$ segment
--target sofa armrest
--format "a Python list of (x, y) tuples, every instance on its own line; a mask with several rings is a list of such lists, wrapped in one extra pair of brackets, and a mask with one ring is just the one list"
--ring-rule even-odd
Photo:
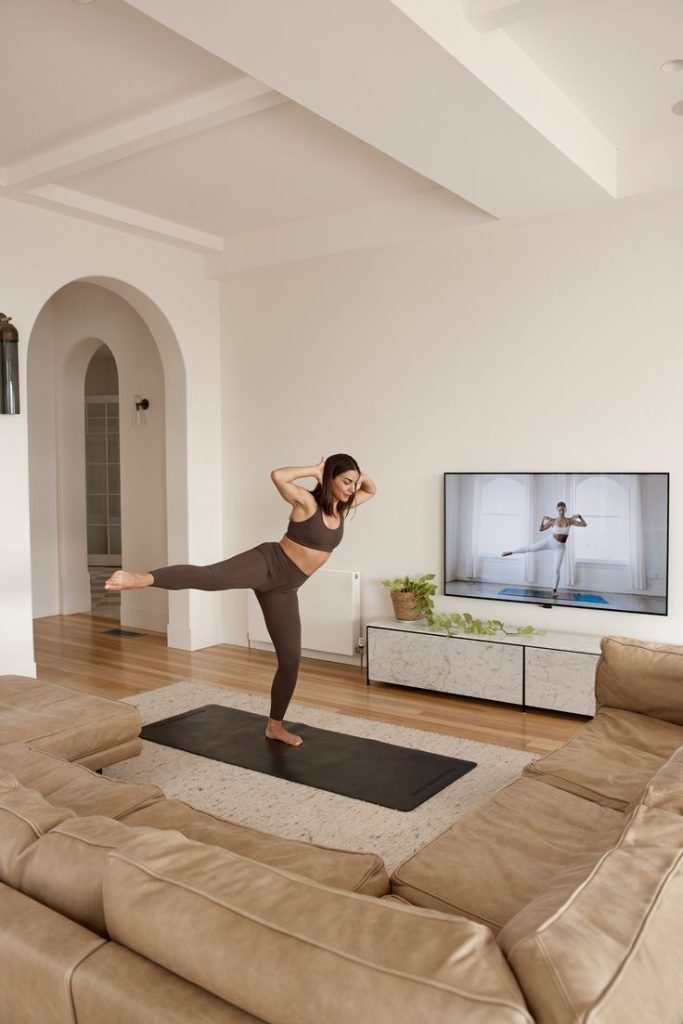
[(595, 689), (597, 709), (604, 706), (626, 710), (670, 722), (679, 725), (683, 725), (683, 646), (655, 643), (623, 637), (604, 637), (601, 643), (601, 655), (597, 664)]

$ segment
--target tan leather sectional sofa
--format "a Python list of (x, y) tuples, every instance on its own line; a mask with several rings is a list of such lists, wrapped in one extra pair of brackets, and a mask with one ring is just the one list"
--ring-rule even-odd
[(165, 796), (154, 785), (126, 785), (91, 771), (138, 752), (139, 719), (134, 708), (29, 679), (0, 678), (0, 1020), (5, 1024), (209, 1024), (265, 1021), (274, 1024), (423, 1024), (508, 1024), (589, 1022), (600, 1024), (681, 1024), (683, 1004), (683, 648), (610, 637), (604, 641), (596, 678), (597, 714), (564, 747), (528, 766), (522, 776), (465, 817), (401, 866), (390, 880), (379, 857), (285, 840), (226, 822)]

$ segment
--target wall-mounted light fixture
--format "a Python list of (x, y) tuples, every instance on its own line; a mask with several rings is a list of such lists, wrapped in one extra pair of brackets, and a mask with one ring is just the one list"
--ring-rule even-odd
[(20, 413), (19, 390), (19, 367), (18, 344), (19, 338), (17, 330), (11, 323), (11, 318), (0, 312), (0, 414), (16, 414)]
[(144, 425), (146, 422), (145, 411), (149, 408), (150, 404), (148, 399), (143, 397), (140, 395), (134, 395), (135, 417), (135, 425)]

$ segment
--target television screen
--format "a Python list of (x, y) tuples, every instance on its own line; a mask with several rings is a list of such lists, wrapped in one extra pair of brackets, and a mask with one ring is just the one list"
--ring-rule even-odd
[(669, 474), (663, 473), (470, 473), (448, 472), (444, 474), (445, 534), (444, 591), (445, 595), (663, 615), (667, 615)]

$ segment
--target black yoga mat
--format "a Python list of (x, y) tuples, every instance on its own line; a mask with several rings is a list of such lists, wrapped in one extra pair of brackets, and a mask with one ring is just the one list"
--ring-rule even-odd
[(140, 732), (143, 739), (309, 786), (402, 811), (413, 809), (476, 767), (476, 763), (295, 723), (285, 723), (288, 728), (302, 737), (304, 745), (293, 747), (264, 737), (266, 719), (260, 715), (219, 705), (206, 706), (147, 725)]

